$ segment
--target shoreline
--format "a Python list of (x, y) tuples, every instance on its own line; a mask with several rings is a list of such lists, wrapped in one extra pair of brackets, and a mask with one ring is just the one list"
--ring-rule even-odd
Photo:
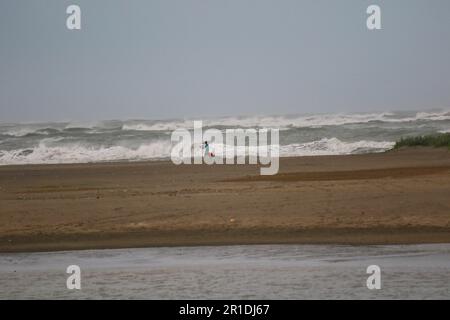
[(280, 158), (280, 174), (273, 176), (259, 176), (259, 165), (175, 165), (168, 161), (154, 161), (0, 166), (0, 253), (155, 247), (264, 244), (334, 244), (365, 245), (450, 243), (450, 151), (445, 149), (423, 148), (408, 148), (381, 153), (334, 156), (317, 156)]
[[(407, 245), (430, 244), (445, 244), (450, 243), (450, 228), (413, 228), (371, 228), (366, 230), (362, 229), (331, 229), (291, 230), (270, 230), (264, 229), (255, 231), (241, 230), (232, 230), (221, 232), (196, 230), (167, 232), (133, 232), (125, 234), (80, 235), (80, 234), (57, 236), (50, 235), (12, 238), (13, 247), (2, 246), (0, 253), (26, 253), (94, 250), (174, 247), (236, 246), (247, 245), (348, 245), (355, 246), (378, 245)], [(1, 243), (9, 240), (0, 238)]]

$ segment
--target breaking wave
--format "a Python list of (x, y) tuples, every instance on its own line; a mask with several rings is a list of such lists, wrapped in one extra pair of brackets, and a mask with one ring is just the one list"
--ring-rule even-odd
[[(23, 164), (47, 164), (70, 163), (83, 163), (98, 162), (151, 160), (168, 159), (170, 156), (172, 145), (170, 141), (159, 141), (141, 145), (135, 148), (120, 146), (102, 147), (98, 148), (79, 145), (63, 146), (49, 146), (45, 142), (41, 142), (37, 147), (20, 149), (8, 151), (0, 151), (0, 165)], [(280, 146), (280, 156), (301, 156), (324, 155), (335, 155), (384, 151), (389, 149), (393, 146), (392, 142), (359, 141), (357, 142), (343, 142), (336, 138), (325, 139), (325, 138), (320, 140), (306, 143)], [(215, 145), (210, 149), (218, 156), (224, 155), (224, 145)], [(245, 147), (240, 146), (237, 150), (238, 154), (245, 154)], [(257, 150), (251, 149), (246, 152), (255, 154)]]
[(132, 161), (151, 159), (162, 159), (170, 156), (171, 145), (166, 142), (153, 142), (155, 143), (144, 144), (136, 148), (131, 148), (123, 146), (99, 147), (91, 147), (79, 145), (63, 146), (49, 146), (44, 143), (40, 143), (37, 147), (13, 150), (9, 151), (0, 151), (0, 165), (21, 164), (47, 164), (70, 163), (85, 163), (96, 162), (119, 161), (123, 160)]

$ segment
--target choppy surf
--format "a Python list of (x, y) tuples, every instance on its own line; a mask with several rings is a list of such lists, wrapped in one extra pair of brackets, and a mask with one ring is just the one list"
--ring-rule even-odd
[[(69, 122), (29, 123), (25, 124), (9, 123), (0, 124), (0, 165), (21, 164), (66, 163), (80, 163), (114, 161), (159, 160), (169, 158), (171, 149), (170, 135), (173, 130), (181, 128), (192, 128), (193, 120), (203, 120), (204, 127), (224, 130), (230, 128), (280, 128), (280, 156), (291, 156), (332, 155), (379, 152), (390, 149), (399, 138), (408, 136), (450, 131), (450, 110), (430, 111), (335, 114), (312, 114), (308, 115), (224, 117), (204, 119), (140, 120), (114, 120), (84, 123)], [(219, 149), (223, 146), (214, 146)]]

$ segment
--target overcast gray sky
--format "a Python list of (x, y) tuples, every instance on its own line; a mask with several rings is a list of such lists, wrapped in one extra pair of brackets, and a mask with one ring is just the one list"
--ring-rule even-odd
[[(154, 119), (247, 114), (279, 114), (325, 112), (356, 112), (450, 107), (450, 0), (371, 0), (141, 0), (73, 0), (69, 1), (53, 0), (38, 1), (0, 0), (0, 121), (92, 120), (142, 118)], [(366, 9), (369, 4), (379, 4), (382, 11), (382, 31), (369, 31), (366, 27)], [(80, 5), (82, 12), (82, 30), (69, 32), (66, 27), (66, 7), (71, 4)]]

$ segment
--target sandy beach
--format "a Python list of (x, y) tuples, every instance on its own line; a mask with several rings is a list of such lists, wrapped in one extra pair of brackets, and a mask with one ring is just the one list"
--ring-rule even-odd
[(280, 159), (280, 173), (274, 176), (260, 176), (258, 165), (175, 165), (167, 161), (53, 165), (0, 166), (0, 252), (73, 250), (77, 249), (242, 244), (273, 244), (286, 243), (309, 244), (333, 243), (342, 244), (393, 244), (450, 242), (450, 151), (446, 149), (418, 148), (407, 149), (375, 154), (284, 158)]

